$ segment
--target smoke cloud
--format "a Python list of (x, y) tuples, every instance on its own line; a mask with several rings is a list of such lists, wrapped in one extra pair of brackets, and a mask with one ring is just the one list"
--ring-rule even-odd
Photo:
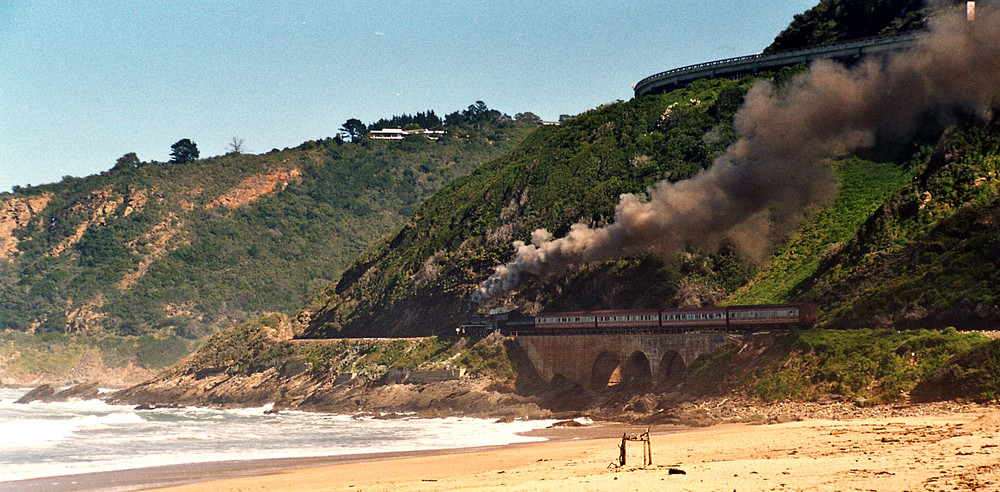
[(830, 201), (836, 194), (836, 183), (829, 165), (830, 156), (874, 145), (876, 135), (906, 136), (927, 115), (948, 115), (957, 110), (986, 112), (1000, 93), (1000, 16), (992, 9), (979, 9), (975, 24), (967, 22), (964, 14), (944, 15), (932, 20), (928, 33), (912, 49), (884, 58), (867, 59), (849, 69), (832, 61), (814, 61), (809, 70), (778, 92), (768, 81), (754, 85), (734, 119), (738, 138), (711, 167), (688, 180), (672, 183), (660, 181), (646, 195), (622, 194), (613, 223), (600, 229), (576, 223), (565, 237), (555, 239), (545, 229), (533, 232), (530, 244), (515, 241), (516, 257), (498, 268), (474, 293), (471, 301), (479, 305), (516, 287), (525, 274), (542, 275), (560, 271), (572, 264), (601, 261), (651, 252), (669, 255), (689, 248), (714, 251), (723, 243), (730, 242), (752, 257), (762, 258), (770, 248), (771, 239), (797, 225), (806, 206)]

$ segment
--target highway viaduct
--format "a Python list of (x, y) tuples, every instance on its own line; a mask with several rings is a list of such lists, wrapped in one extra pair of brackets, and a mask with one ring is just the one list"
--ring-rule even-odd
[(646, 384), (657, 387), (677, 381), (688, 365), (700, 355), (716, 351), (726, 345), (739, 342), (739, 338), (729, 334), (718, 332), (701, 333), (672, 333), (648, 334), (526, 336), (522, 334), (515, 338), (538, 373), (546, 382), (550, 382), (559, 375), (587, 389), (595, 390), (621, 383), (642, 385)]
[(634, 92), (636, 97), (648, 94), (656, 94), (683, 87), (696, 80), (704, 78), (732, 78), (752, 75), (761, 71), (807, 63), (820, 59), (831, 59), (851, 61), (870, 55), (905, 50), (915, 45), (922, 35), (913, 33), (899, 35), (867, 38), (838, 43), (764, 54), (757, 54), (712, 61), (665, 71), (645, 78), (634, 85)]

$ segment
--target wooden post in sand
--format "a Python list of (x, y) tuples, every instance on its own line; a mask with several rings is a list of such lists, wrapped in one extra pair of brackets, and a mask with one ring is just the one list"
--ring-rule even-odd
[(651, 443), (649, 434), (649, 430), (647, 427), (647, 431), (643, 434), (644, 438), (644, 466), (648, 466), (653, 464), (651, 447)]
[(647, 428), (646, 432), (636, 435), (628, 435), (627, 433), (623, 433), (621, 445), (620, 443), (619, 467), (624, 467), (626, 463), (626, 443), (629, 441), (639, 441), (643, 443), (643, 467), (648, 466), (653, 464), (650, 438), (649, 433), (649, 429)]
[(619, 466), (624, 467), (626, 463), (626, 443), (628, 439), (627, 434), (623, 432), (622, 441), (620, 447)]

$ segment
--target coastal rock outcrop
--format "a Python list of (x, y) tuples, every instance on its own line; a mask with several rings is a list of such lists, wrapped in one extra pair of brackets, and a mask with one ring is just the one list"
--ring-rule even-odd
[(48, 403), (59, 402), (63, 402), (75, 400), (89, 400), (96, 399), (100, 396), (99, 382), (89, 382), (70, 387), (58, 392), (49, 384), (43, 384), (31, 390), (14, 403), (25, 404), (35, 401), (40, 401)]
[(427, 417), (447, 416), (514, 417), (545, 418), (550, 412), (539, 407), (531, 398), (497, 390), (488, 379), (468, 378), (417, 384), (379, 384), (362, 377), (346, 380), (330, 377), (319, 377), (305, 373), (287, 377), (277, 367), (246, 376), (215, 374), (198, 378), (193, 374), (157, 379), (111, 394), (108, 403), (157, 407), (167, 405), (182, 405), (224, 407), (253, 407), (273, 403), (275, 408), (350, 414), (361, 413), (380, 415), (391, 414), (414, 414)]
[(35, 401), (42, 400), (53, 395), (55, 392), (51, 385), (43, 384), (28, 392), (19, 399), (14, 402), (17, 404), (26, 404)]
[(64, 402), (74, 400), (89, 400), (98, 398), (100, 391), (99, 392), (98, 382), (88, 382), (68, 388), (43, 399), (43, 401), (50, 402)]

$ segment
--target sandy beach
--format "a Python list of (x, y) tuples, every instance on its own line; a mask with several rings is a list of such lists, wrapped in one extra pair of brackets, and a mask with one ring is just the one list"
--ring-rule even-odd
[(539, 430), (533, 433), (549, 441), (484, 448), (363, 455), (199, 463), (56, 477), (0, 484), (0, 490), (106, 490), (233, 491), (285, 490), (308, 491), (543, 490), (806, 491), (939, 491), (1000, 489), (1000, 410), (995, 406), (947, 404), (866, 408), (829, 418), (836, 405), (784, 404), (777, 410), (800, 409), (805, 420), (774, 424), (731, 423), (699, 428), (655, 426), (651, 429), (653, 465), (642, 467), (643, 453), (641, 442), (628, 442), (626, 467), (616, 467), (622, 433), (637, 434), (647, 430), (643, 426), (608, 424)]
[[(812, 419), (775, 425), (726, 424), (705, 428), (674, 431), (652, 431), (653, 466), (642, 467), (642, 446), (636, 442), (629, 442), (626, 467), (616, 468), (620, 438), (586, 438), (595, 430), (566, 429), (550, 431), (559, 436), (577, 435), (583, 438), (502, 447), (498, 449), (289, 469), (268, 474), (197, 483), (163, 490), (179, 491), (326, 490), (369, 491), (477, 490), (595, 490), (762, 491), (853, 491), (996, 490), (1000, 485), (1000, 412), (993, 408), (918, 416), (837, 420)], [(622, 427), (600, 429), (597, 434), (620, 433)], [(632, 426), (633, 433), (645, 430)]]

